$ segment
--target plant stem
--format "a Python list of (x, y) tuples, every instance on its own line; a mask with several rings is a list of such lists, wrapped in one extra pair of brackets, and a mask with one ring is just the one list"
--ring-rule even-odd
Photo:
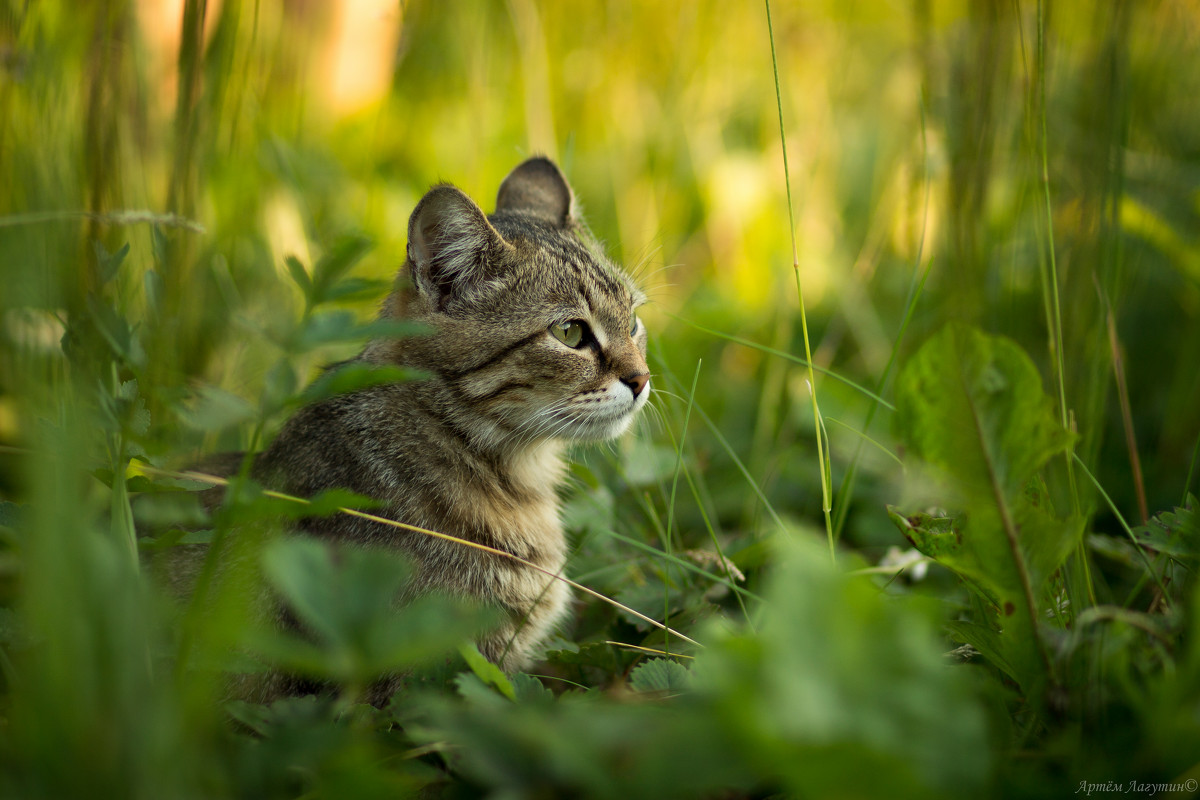
[(793, 272), (795, 279), (807, 366), (813, 412), (814, 435), (816, 440), (819, 469), (821, 475), (822, 505), (831, 561), (836, 561), (835, 539), (831, 515), (832, 508), (830, 479), (831, 469), (822, 433), (811, 351), (810, 341), (799, 269), (792, 196), (790, 186), (790, 178), (777, 57), (770, 11), (770, 0), (764, 0), (765, 5), (775, 86), (788, 210), (789, 231), (791, 238)]
[[(1036, 65), (1038, 89), (1040, 140), (1041, 180), (1046, 218), (1047, 253), (1050, 275), (1042, 278), (1049, 283), (1052, 318), (1047, 321), (1053, 340), (1052, 349), (1056, 374), (1061, 424), (1065, 430), (1071, 431), (1065, 388), (1065, 362), (1061, 308), (1054, 236), (1053, 215), (1048, 166), (1048, 139), (1047, 124), (1045, 14), (1043, 0), (1037, 0), (1037, 52)], [(1065, 455), (1068, 484), (1073, 512), (1077, 517), (1081, 511), (1074, 469), (1074, 439), (1068, 442)], [(1076, 556), (1081, 567), (1089, 600), (1094, 606), (1097, 602), (1086, 550), (1081, 542), (1076, 549)]]

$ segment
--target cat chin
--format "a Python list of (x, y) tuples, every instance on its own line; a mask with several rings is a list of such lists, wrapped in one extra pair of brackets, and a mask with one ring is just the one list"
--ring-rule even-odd
[(614, 419), (588, 420), (580, 422), (570, 430), (564, 432), (564, 437), (574, 441), (596, 443), (614, 439), (624, 434), (631, 426), (636, 414), (636, 406), (627, 413)]

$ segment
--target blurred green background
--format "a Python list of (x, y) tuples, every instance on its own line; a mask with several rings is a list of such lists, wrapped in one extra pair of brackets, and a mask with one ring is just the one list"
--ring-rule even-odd
[[(581, 452), (566, 511), (577, 549), (574, 577), (685, 630), (702, 616), (744, 616), (744, 606), (622, 540), (594, 536), (594, 527), (668, 551), (723, 549), (757, 592), (774, 530), (819, 540), (827, 536), (807, 370), (767, 349), (805, 356), (792, 241), (814, 363), (889, 399), (897, 365), (949, 320), (1014, 339), (1035, 362), (1058, 415), (1079, 435), (1074, 449), (1132, 525), (1179, 504), (1195, 486), (1200, 404), (1200, 7), (1185, 1), (876, 0), (772, 4), (775, 63), (763, 3), (311, 0), (97, 0), (0, 4), (0, 500), (9, 501), (0, 525), (42, 533), (6, 536), (0, 575), (4, 647), (32, 659), (5, 671), (15, 793), (55, 793), (57, 757), (91, 754), (76, 776), (107, 775), (104, 792), (289, 795), (289, 786), (224, 738), (209, 683), (183, 692), (146, 666), (173, 629), (107, 533), (153, 518), (157, 508), (86, 474), (143, 462), (181, 468), (205, 453), (260, 444), (286, 417), (289, 401), (325, 364), (356, 352), (353, 334), (302, 348), (290, 337), (309, 309), (284, 260), (292, 255), (312, 274), (351, 246), (355, 288), (330, 306), (369, 320), (404, 258), (408, 213), (431, 184), (451, 181), (489, 209), (502, 177), (529, 154), (550, 154), (566, 171), (592, 231), (646, 289), (656, 405), (636, 435), (606, 450)], [(835, 497), (830, 525), (850, 566), (868, 567), (905, 542), (886, 513), (904, 490), (892, 415), (848, 383), (817, 374)], [(1053, 759), (1082, 759), (1081, 711), (1062, 712), (1069, 723), (1028, 722), (1003, 697), (981, 707), (1017, 732), (991, 735), (997, 753), (1040, 747), (1062, 787), (1101, 778)], [(331, 759), (301, 791), (330, 792), (393, 744), (292, 708), (291, 731)], [(1112, 548), (1090, 565), (1101, 603), (1145, 610), (1155, 599), (1140, 566)], [(1060, 510), (1078, 503), (1102, 544), (1124, 534), (1094, 485), (1055, 460), (1045, 477)], [(558, 672), (595, 689), (621, 682), (638, 661), (622, 653), (558, 660)], [(1098, 664), (1115, 651), (1141, 679), (1182, 658), (1183, 616), (1171, 619), (1169, 658), (1090, 641)], [(926, 582), (880, 581), (881, 592), (940, 598), (944, 618), (968, 607), (951, 574), (935, 571)], [(632, 634), (629, 619), (589, 604), (569, 640), (580, 646)], [(1090, 709), (1118, 727), (1132, 712), (1099, 690)], [(757, 790), (825, 791), (783, 771)], [(1115, 781), (1168, 769), (1146, 755)], [(502, 785), (478, 765), (466, 785)], [(1113, 752), (1143, 752), (1115, 734), (1105, 740)], [(397, 770), (409, 790), (429, 777)], [(552, 723), (575, 732), (569, 709)], [(20, 681), (40, 663), (45, 679)]]

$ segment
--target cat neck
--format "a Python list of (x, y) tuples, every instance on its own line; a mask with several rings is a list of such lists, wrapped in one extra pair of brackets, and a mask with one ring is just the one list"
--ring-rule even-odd
[(565, 464), (562, 455), (565, 446), (560, 440), (542, 440), (525, 446), (508, 454), (509, 468), (509, 477), (512, 482), (530, 492), (552, 492), (562, 482), (565, 471)]

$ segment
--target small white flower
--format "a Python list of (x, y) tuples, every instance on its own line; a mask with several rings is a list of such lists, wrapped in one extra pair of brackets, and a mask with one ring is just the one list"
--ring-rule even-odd
[(897, 573), (903, 572), (907, 570), (909, 579), (914, 582), (922, 580), (927, 575), (929, 560), (915, 548), (904, 550), (892, 545), (885, 554), (878, 566), (886, 568), (894, 568)]

